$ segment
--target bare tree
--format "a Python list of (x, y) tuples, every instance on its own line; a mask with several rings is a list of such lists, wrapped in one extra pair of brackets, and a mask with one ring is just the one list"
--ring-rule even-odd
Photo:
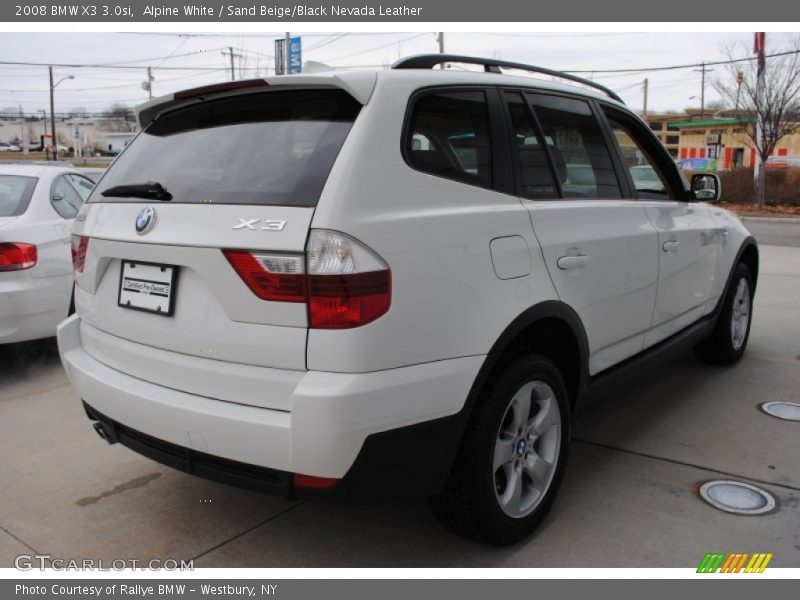
[(136, 130), (136, 121), (134, 111), (131, 107), (121, 103), (112, 103), (103, 113), (103, 117), (107, 120), (109, 128), (113, 131), (120, 132), (132, 132)]
[(89, 115), (88, 111), (85, 107), (81, 106), (74, 106), (67, 114), (68, 118), (85, 118)]
[[(715, 79), (712, 84), (727, 105), (734, 107), (734, 112), (761, 159), (761, 172), (756, 174), (759, 206), (763, 208), (766, 194), (764, 172), (764, 166), (767, 159), (774, 151), (779, 141), (785, 137), (800, 131), (800, 38), (791, 49), (773, 52), (781, 55), (767, 60), (762, 88), (760, 94), (757, 86), (758, 68), (756, 59), (726, 65), (727, 77)], [(747, 48), (729, 49), (727, 55), (732, 60), (751, 57)], [(759, 137), (759, 128), (763, 134)]]

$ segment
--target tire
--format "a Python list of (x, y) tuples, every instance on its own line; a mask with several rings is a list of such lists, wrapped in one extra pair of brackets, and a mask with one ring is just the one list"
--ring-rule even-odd
[(745, 264), (741, 263), (736, 266), (730, 286), (723, 301), (722, 309), (715, 327), (711, 335), (705, 340), (694, 347), (695, 355), (705, 362), (721, 365), (729, 365), (738, 361), (743, 355), (747, 345), (752, 319), (753, 293), (753, 279), (749, 269)]
[[(570, 403), (562, 376), (551, 361), (541, 355), (525, 354), (517, 358), (495, 376), (487, 385), (478, 401), (465, 431), (453, 469), (443, 492), (432, 499), (433, 511), (445, 527), (458, 534), (477, 541), (499, 546), (512, 544), (530, 535), (545, 517), (554, 501), (566, 467), (570, 433)], [(531, 437), (518, 435), (520, 422)], [(530, 404), (525, 415), (525, 398)]]

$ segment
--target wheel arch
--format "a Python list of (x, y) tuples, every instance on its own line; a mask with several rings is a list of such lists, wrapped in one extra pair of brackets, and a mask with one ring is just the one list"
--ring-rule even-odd
[(738, 252), (737, 259), (732, 265), (732, 269), (735, 269), (736, 265), (740, 263), (744, 263), (750, 271), (753, 281), (753, 293), (757, 283), (759, 267), (759, 254), (758, 247), (753, 237), (749, 236), (743, 243)]
[(484, 385), (488, 382), (495, 371), (519, 354), (526, 351), (536, 352), (552, 360), (562, 374), (569, 394), (570, 404), (573, 408), (588, 383), (588, 362), (589, 352), (587, 339), (584, 327), (577, 313), (565, 303), (555, 300), (548, 300), (532, 306), (516, 317), (506, 328), (492, 346), (470, 392), (467, 407), (470, 412)]

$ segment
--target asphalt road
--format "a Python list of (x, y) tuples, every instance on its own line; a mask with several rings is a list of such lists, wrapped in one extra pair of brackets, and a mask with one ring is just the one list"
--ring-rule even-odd
[[(294, 502), (215, 484), (160, 466), (118, 445), (110, 448), (95, 435), (59, 364), (52, 342), (0, 347), (0, 567), (11, 567), (17, 554), (44, 553), (64, 559), (193, 559), (196, 567), (476, 566), (487, 567), (696, 567), (706, 552), (774, 552), (773, 566), (800, 566), (800, 424), (779, 420), (759, 412), (759, 404), (773, 400), (800, 401), (800, 248), (762, 246), (762, 264), (750, 344), (744, 359), (734, 368), (712, 368), (686, 357), (594, 405), (578, 416), (567, 475), (556, 506), (539, 531), (527, 541), (504, 549), (486, 547), (455, 537), (438, 526), (423, 500), (364, 507), (341, 507)], [(716, 477), (756, 483), (776, 496), (778, 509), (766, 516), (746, 517), (725, 514), (703, 503), (695, 493), (700, 484)]]

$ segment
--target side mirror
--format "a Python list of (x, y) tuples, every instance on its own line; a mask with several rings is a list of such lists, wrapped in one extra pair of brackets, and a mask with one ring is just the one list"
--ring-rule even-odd
[(719, 200), (721, 196), (721, 182), (718, 175), (709, 173), (694, 173), (691, 179), (691, 192), (693, 199), (700, 201), (713, 202)]

